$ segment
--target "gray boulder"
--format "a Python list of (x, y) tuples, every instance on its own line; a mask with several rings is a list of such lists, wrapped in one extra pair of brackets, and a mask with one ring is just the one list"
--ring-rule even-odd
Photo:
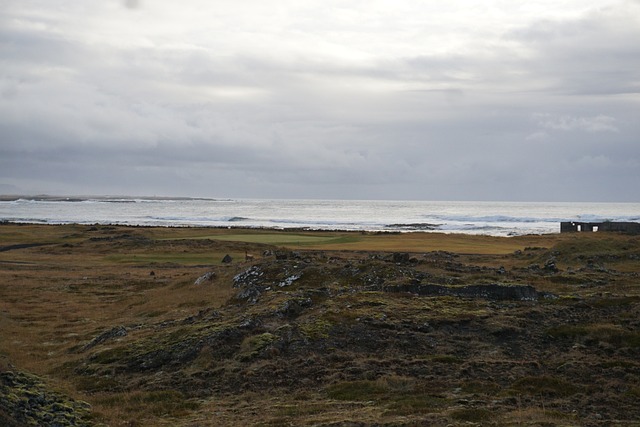
[(209, 282), (213, 281), (216, 277), (216, 273), (214, 272), (208, 272), (196, 279), (196, 280), (193, 285), (201, 285), (207, 282)]

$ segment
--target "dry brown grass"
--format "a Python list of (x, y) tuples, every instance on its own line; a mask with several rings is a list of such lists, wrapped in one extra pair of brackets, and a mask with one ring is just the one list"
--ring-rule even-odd
[[(223, 400), (190, 399), (178, 393), (152, 391), (133, 387), (125, 392), (111, 393), (106, 385), (84, 384), (64, 367), (87, 356), (76, 350), (104, 331), (121, 324), (130, 331), (114, 343), (131, 343), (153, 337), (154, 328), (136, 329), (136, 325), (154, 325), (185, 318), (222, 307), (235, 293), (231, 278), (250, 264), (244, 263), (245, 250), (258, 255), (270, 244), (296, 250), (323, 250), (360, 256), (357, 251), (409, 252), (419, 254), (440, 250), (463, 254), (454, 261), (487, 268), (525, 269), (532, 264), (543, 264), (554, 250), (571, 254), (575, 248), (589, 248), (588, 257), (561, 256), (562, 273), (556, 276), (532, 275), (527, 280), (538, 289), (570, 296), (578, 293), (585, 298), (602, 291), (621, 294), (613, 303), (623, 304), (638, 293), (637, 282), (617, 275), (612, 283), (599, 284), (598, 271), (587, 270), (571, 276), (566, 269), (586, 269), (589, 257), (609, 268), (616, 268), (627, 273), (640, 272), (640, 264), (626, 258), (606, 258), (617, 246), (638, 247), (637, 237), (610, 235), (606, 239), (596, 234), (532, 236), (501, 238), (430, 233), (386, 234), (321, 232), (316, 233), (186, 228), (156, 228), (22, 225), (0, 225), (0, 247), (23, 244), (43, 244), (0, 252), (0, 366), (0, 372), (11, 365), (44, 377), (49, 384), (93, 405), (96, 418), (109, 425), (250, 425), (263, 418), (265, 425), (308, 425), (353, 420), (394, 423), (426, 419), (431, 404), (437, 408), (438, 400), (426, 394), (423, 399), (390, 398), (414, 387), (412, 378), (392, 376), (370, 381), (372, 388), (378, 387), (386, 400), (373, 404), (367, 399), (328, 399), (324, 390), (312, 390), (300, 395), (274, 394), (266, 397), (243, 392)], [(387, 309), (389, 319), (399, 322), (413, 307), (411, 301), (380, 302), (374, 293), (357, 298), (346, 295), (335, 299), (334, 304), (349, 305), (348, 313), (328, 305), (323, 319), (301, 319), (301, 325), (317, 328), (326, 318), (336, 323), (351, 317), (365, 317), (375, 305), (376, 315)], [(487, 417), (499, 425), (572, 425), (572, 415), (550, 411), (540, 403), (540, 409), (530, 406), (505, 414), (465, 411), (451, 412), (463, 422), (481, 422)], [(483, 319), (489, 316), (485, 302), (444, 299), (424, 303), (424, 321), (460, 319)], [(425, 261), (421, 268), (436, 277), (456, 277), (462, 275), (448, 270), (446, 266)], [(460, 356), (441, 355), (425, 359), (432, 363), (460, 366)], [(595, 325), (587, 332), (597, 336), (621, 330), (618, 325)], [(197, 277), (213, 269), (219, 279), (196, 287), (192, 284)], [(494, 318), (495, 331), (510, 330), (512, 317)], [(465, 276), (479, 282), (497, 279), (492, 270)], [(232, 265), (220, 265), (221, 257), (229, 252), (236, 260)], [(200, 358), (207, 367), (216, 365), (205, 353)]]

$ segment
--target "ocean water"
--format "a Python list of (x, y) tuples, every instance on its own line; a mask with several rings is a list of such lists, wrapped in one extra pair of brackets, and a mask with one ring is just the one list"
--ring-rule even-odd
[(312, 200), (183, 199), (88, 197), (68, 199), (64, 198), (38, 197), (0, 201), (0, 221), (11, 222), (54, 224), (76, 223), (81, 224), (111, 224), (161, 226), (196, 226), (291, 229), (339, 230), (403, 232), (434, 232), (476, 234), (501, 236), (558, 233), (561, 221), (640, 221), (640, 203), (569, 203), (389, 201)]

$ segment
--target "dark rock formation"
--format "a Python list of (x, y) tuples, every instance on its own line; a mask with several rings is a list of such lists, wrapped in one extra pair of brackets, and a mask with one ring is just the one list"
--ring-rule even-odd
[(311, 298), (300, 298), (296, 299), (292, 299), (288, 300), (281, 304), (278, 308), (274, 313), (279, 317), (284, 318), (294, 318), (298, 316), (307, 308), (311, 307), (313, 304)]
[(127, 329), (123, 326), (117, 326), (104, 332), (93, 339), (88, 343), (81, 348), (80, 352), (86, 351), (92, 348), (109, 340), (119, 337), (123, 337), (127, 335)]
[(235, 288), (239, 288), (240, 290), (236, 296), (236, 298), (249, 301), (255, 304), (265, 288), (261, 283), (261, 279), (264, 275), (264, 273), (259, 266), (253, 266), (233, 278)]
[(544, 269), (549, 272), (556, 273), (559, 271), (559, 270), (556, 265), (556, 259), (552, 257), (545, 262)]
[(221, 262), (227, 264), (231, 263), (233, 260), (233, 258), (228, 254), (226, 254), (223, 258)]
[(410, 255), (407, 253), (393, 253), (392, 256), (392, 261), (397, 264), (405, 264), (409, 263), (410, 259)]
[(9, 371), (0, 373), (0, 423), (4, 426), (45, 426), (68, 427), (86, 427), (94, 425), (87, 420), (91, 408), (89, 404), (85, 402), (75, 401), (47, 388), (45, 384), (36, 376), (22, 372)]

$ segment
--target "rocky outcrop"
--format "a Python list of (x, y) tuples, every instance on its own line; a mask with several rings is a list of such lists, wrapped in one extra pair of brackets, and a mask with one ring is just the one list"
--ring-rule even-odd
[[(324, 396), (340, 387), (349, 390), (347, 401), (382, 402), (365, 406), (367, 411), (374, 409), (387, 415), (401, 399), (416, 425), (456, 425), (449, 414), (461, 406), (475, 405), (498, 414), (488, 425), (498, 425), (525, 404), (538, 409), (542, 394), (550, 408), (574, 408), (582, 415), (596, 407), (610, 418), (637, 419), (636, 391), (626, 392), (630, 378), (637, 374), (638, 337), (634, 317), (640, 296), (617, 296), (584, 301), (564, 293), (582, 289), (583, 280), (606, 279), (610, 272), (592, 269), (571, 273), (564, 258), (540, 250), (534, 257), (520, 254), (496, 257), (492, 265), (482, 258), (435, 251), (417, 256), (410, 253), (329, 253), (324, 256), (308, 252), (277, 252), (252, 264), (220, 269), (212, 284), (234, 294), (225, 304), (209, 306), (184, 319), (162, 319), (162, 323), (131, 326), (128, 339), (116, 340), (77, 361), (74, 371), (84, 383), (97, 384), (111, 392), (143, 383), (144, 391), (174, 390), (189, 399), (212, 401), (229, 396), (271, 396), (302, 390), (310, 396)], [(304, 425), (308, 419), (282, 417), (280, 411), (272, 424)], [(542, 289), (562, 292), (563, 298), (553, 303), (538, 301), (551, 296)], [(536, 271), (525, 268), (531, 261), (541, 263)], [(583, 416), (575, 415), (576, 424), (585, 425)], [(566, 363), (568, 353), (582, 357)], [(424, 407), (431, 411), (428, 419), (422, 419)], [(604, 386), (587, 395), (593, 384)], [(105, 332), (97, 337), (116, 338)], [(290, 408), (304, 404), (297, 399)]]
[(22, 372), (7, 371), (0, 373), (0, 424), (8, 426), (45, 426), (68, 427), (86, 427), (94, 425), (87, 420), (91, 407), (87, 402), (75, 401), (59, 393), (52, 391), (36, 376)]
[(203, 275), (199, 277), (195, 280), (194, 285), (201, 285), (205, 283), (213, 281), (216, 277), (216, 273), (214, 272), (208, 272)]
[(80, 353), (86, 351), (96, 346), (105, 342), (119, 337), (123, 337), (127, 335), (127, 329), (123, 326), (117, 326), (102, 333), (94, 338), (80, 349)]
[(255, 304), (265, 288), (262, 284), (262, 278), (265, 274), (259, 266), (253, 266), (243, 272), (235, 276), (233, 280), (234, 284), (233, 287), (241, 289), (235, 297), (241, 300), (247, 300)]

